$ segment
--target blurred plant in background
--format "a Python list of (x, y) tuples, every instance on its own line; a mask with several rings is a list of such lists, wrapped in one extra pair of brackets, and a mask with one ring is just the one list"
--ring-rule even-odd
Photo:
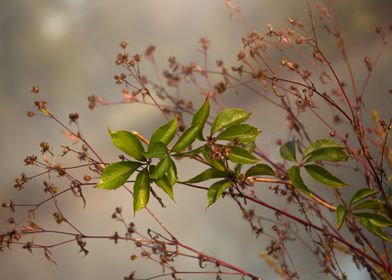
[[(61, 151), (44, 141), (40, 144), (41, 155), (29, 154), (23, 162), (36, 171), (31, 175), (21, 174), (15, 181), (15, 189), (22, 190), (29, 181), (42, 182), (44, 198), (35, 203), (22, 203), (12, 199), (2, 204), (9, 211), (8, 228), (1, 231), (0, 245), (2, 250), (18, 246), (30, 252), (42, 251), (47, 260), (54, 263), (53, 248), (73, 242), (85, 256), (89, 253), (88, 240), (107, 239), (114, 242), (131, 241), (139, 251), (130, 255), (132, 261), (140, 259), (154, 263), (162, 270), (155, 275), (141, 276), (135, 271), (123, 279), (139, 279), (205, 277), (212, 279), (231, 277), (242, 279), (264, 279), (263, 274), (244, 270), (241, 263), (232, 263), (194, 248), (178, 238), (147, 205), (153, 199), (163, 208), (173, 200), (179, 186), (206, 191), (205, 207), (219, 207), (220, 197), (235, 203), (255, 236), (264, 236), (271, 240), (259, 256), (281, 279), (300, 279), (306, 271), (298, 270), (289, 243), (299, 243), (301, 248), (314, 256), (322, 272), (336, 279), (349, 279), (339, 262), (339, 255), (349, 255), (358, 268), (365, 268), (372, 279), (392, 279), (391, 252), (392, 200), (391, 182), (392, 154), (389, 138), (392, 122), (391, 116), (382, 117), (376, 110), (370, 114), (366, 109), (369, 81), (384, 52), (389, 51), (392, 25), (375, 27), (375, 35), (381, 40), (374, 55), (363, 57), (364, 81), (356, 79), (341, 30), (333, 1), (307, 3), (307, 22), (291, 17), (284, 28), (267, 24), (267, 32), (249, 31), (242, 38), (242, 49), (236, 54), (237, 64), (230, 66), (220, 59), (211, 68), (210, 41), (201, 37), (197, 51), (204, 57), (200, 62), (181, 63), (174, 55), (168, 59), (169, 65), (161, 74), (155, 59), (155, 46), (149, 46), (143, 54), (129, 52), (127, 43), (122, 41), (115, 62), (121, 70), (114, 78), (122, 93), (121, 99), (113, 101), (97, 95), (88, 96), (88, 107), (92, 109), (120, 104), (151, 106), (160, 111), (165, 122), (149, 136), (136, 131), (108, 131), (115, 147), (121, 151), (117, 162), (106, 162), (82, 131), (78, 113), (70, 113), (68, 123), (64, 122), (51, 110), (36, 84), (32, 88), (37, 112), (27, 111), (28, 117), (43, 117), (55, 122), (74, 145), (60, 145)], [(112, 218), (123, 226), (122, 232), (116, 230), (111, 234), (85, 234), (86, 230), (74, 224), (70, 215), (66, 215), (61, 205), (62, 197), (71, 193), (86, 206), (88, 200), (84, 194), (87, 188), (94, 188), (94, 192), (123, 188), (132, 198), (133, 214), (125, 213), (121, 206), (115, 207)], [(257, 126), (250, 124), (252, 112), (225, 106), (224, 97), (233, 92), (249, 100), (261, 99), (287, 117), (287, 138), (276, 141), (280, 156), (277, 160), (258, 141), (264, 120), (256, 120)], [(347, 74), (336, 68), (325, 52), (319, 36), (325, 32), (336, 40), (336, 52), (340, 53)], [(191, 161), (207, 168), (186, 181), (178, 171), (182, 161)], [(141, 231), (132, 219), (142, 211), (147, 213), (159, 230), (148, 228)], [(250, 26), (238, 4), (228, 0), (224, 3), (233, 16), (246, 26)], [(40, 223), (41, 208), (51, 212), (58, 229)], [(275, 206), (262, 196), (261, 187), (266, 187), (279, 197), (280, 206)], [(343, 169), (361, 176), (362, 186), (353, 185), (351, 178), (338, 173)], [(317, 138), (312, 131), (312, 123), (328, 132), (329, 138)], [(197, 265), (191, 269), (183, 269), (178, 259), (189, 258)], [(156, 76), (145, 76), (142, 69), (147, 62), (153, 66)], [(194, 106), (189, 94), (190, 89), (200, 93), (199, 106)], [(77, 162), (73, 165), (63, 165), (62, 160), (72, 156)], [(264, 209), (273, 211), (275, 219), (263, 217)], [(384, 95), (391, 94), (392, 90), (386, 87)], [(57, 236), (58, 240), (46, 239), (51, 235)], [(374, 124), (366, 125), (371, 118)]]

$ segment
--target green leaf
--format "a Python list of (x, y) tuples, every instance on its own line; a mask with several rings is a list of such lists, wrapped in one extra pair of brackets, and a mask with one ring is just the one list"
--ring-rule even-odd
[(184, 150), (190, 146), (195, 140), (198, 133), (201, 128), (200, 125), (194, 125), (196, 126), (192, 126), (184, 132), (178, 140), (174, 147), (172, 148), (172, 152), (179, 152)]
[(158, 187), (162, 189), (173, 201), (174, 199), (173, 186), (166, 175), (163, 176), (159, 178), (154, 180), (154, 181)]
[(246, 171), (245, 175), (246, 177), (260, 175), (265, 175), (276, 176), (276, 175), (273, 169), (269, 166), (265, 164), (258, 164), (254, 166), (253, 166)]
[(340, 230), (340, 229), (344, 222), (347, 216), (347, 211), (343, 205), (338, 205), (337, 209), (336, 210), (337, 219), (336, 224), (337, 229)]
[(369, 222), (375, 226), (380, 227), (391, 227), (392, 225), (392, 221), (389, 219), (381, 215), (373, 213), (352, 213), (357, 217), (368, 219)]
[(292, 140), (287, 142), (280, 147), (280, 154), (282, 157), (283, 158), (289, 161), (296, 162), (296, 154), (295, 141), (294, 139)]
[(178, 124), (177, 119), (177, 114), (173, 119), (166, 124), (162, 126), (155, 131), (151, 137), (150, 141), (150, 145), (156, 142), (161, 142), (167, 145), (169, 144), (174, 137), (176, 133)]
[(226, 180), (221, 180), (223, 181), (219, 181), (210, 186), (207, 193), (208, 197), (208, 207), (215, 203), (221, 196), (223, 193), (231, 184), (230, 182)]
[(219, 140), (224, 140), (231, 141), (235, 139), (242, 143), (246, 143), (253, 142), (260, 133), (261, 132), (259, 129), (247, 124), (237, 124), (239, 125), (232, 126), (227, 129), (217, 136), (218, 141)]
[(229, 158), (230, 161), (235, 163), (248, 164), (256, 163), (259, 159), (258, 159), (254, 156), (248, 152), (244, 149), (235, 146), (231, 146), (233, 147), (230, 147)]
[(346, 161), (350, 158), (349, 157), (344, 148), (338, 147), (340, 148), (325, 148), (319, 149), (309, 154), (309, 155), (305, 161), (306, 162), (314, 161), (318, 160), (323, 161), (337, 162), (342, 161)]
[(143, 155), (144, 149), (140, 141), (133, 133), (123, 130), (122, 130), (115, 132), (111, 132), (109, 129), (109, 133), (112, 139), (113, 144), (119, 149), (121, 150), (128, 155), (140, 161), (144, 161), (146, 159)]
[(292, 166), (288, 171), (288, 175), (291, 182), (294, 186), (308, 196), (309, 196), (312, 194), (308, 187), (304, 184), (302, 177), (301, 177), (299, 168), (296, 166)]
[(219, 170), (224, 171), (226, 170), (224, 165), (223, 160), (213, 160), (210, 155), (212, 153), (212, 149), (210, 147), (206, 146), (204, 146), (204, 148), (202, 152), (204, 158), (215, 168)]
[(216, 132), (221, 129), (227, 128), (243, 122), (249, 118), (251, 114), (238, 108), (226, 108), (219, 113), (215, 119), (211, 127), (211, 135), (212, 135)]
[(153, 170), (150, 176), (153, 179), (157, 179), (163, 176), (169, 169), (171, 165), (170, 157), (167, 155), (161, 159)]
[(160, 158), (167, 154), (168, 152), (167, 146), (162, 142), (158, 141), (159, 142), (154, 142), (149, 144), (148, 149), (148, 151), (143, 153), (143, 155), (147, 158)]
[(328, 139), (319, 139), (310, 144), (304, 151), (303, 154), (303, 158), (304, 158), (308, 156), (313, 152), (320, 149), (329, 148), (344, 148), (343, 146), (339, 144), (332, 140)]
[(365, 218), (359, 218), (360, 223), (368, 230), (374, 234), (375, 235), (391, 243), (392, 243), (392, 239), (388, 234), (381, 230), (381, 228), (376, 226), (369, 221), (369, 219)]
[(366, 209), (370, 209), (380, 211), (383, 213), (386, 213), (385, 203), (382, 200), (376, 199), (372, 200), (368, 200), (361, 202), (360, 202), (353, 207), (351, 208), (354, 210)]
[(136, 180), (133, 189), (133, 200), (134, 198), (133, 204), (134, 212), (135, 212), (146, 207), (148, 203), (149, 199), (150, 191), (150, 181), (149, 174), (147, 168), (145, 168), (137, 175)]
[(322, 167), (318, 165), (310, 164), (304, 166), (305, 169), (312, 178), (321, 183), (328, 186), (333, 187), (342, 187), (347, 185), (347, 184), (327, 171), (327, 170)]
[(224, 171), (218, 170), (214, 168), (209, 168), (198, 175), (186, 181), (188, 183), (196, 183), (208, 180), (215, 178), (224, 178), (228, 176), (228, 173)]
[(132, 174), (134, 172), (142, 165), (138, 162), (128, 161), (122, 161), (111, 164), (105, 168), (103, 172), (97, 185), (97, 187), (104, 189), (111, 190), (116, 189), (124, 184)]
[(253, 153), (255, 151), (256, 147), (256, 146), (255, 142), (249, 142), (242, 146), (244, 149), (250, 153)]
[(350, 204), (350, 206), (358, 202), (359, 201), (364, 199), (377, 193), (377, 191), (373, 189), (366, 188), (362, 188), (355, 193), (351, 199)]
[(175, 164), (173, 160), (169, 157), (170, 161), (170, 166), (168, 170), (167, 171), (167, 177), (171, 185), (174, 186), (176, 183), (178, 179), (177, 173), (177, 169)]
[(173, 154), (172, 156), (177, 157), (190, 157), (195, 156), (203, 152), (205, 148), (205, 145), (202, 146), (197, 148), (193, 150), (188, 151), (180, 153)]
[(209, 114), (210, 110), (210, 106), (209, 99), (208, 96), (205, 100), (205, 101), (198, 111), (197, 111), (192, 120), (192, 126), (198, 125), (200, 126), (200, 130), (198, 134), (197, 133), (197, 138), (200, 140), (204, 140), (203, 133), (203, 129), (206, 121), (207, 121)]

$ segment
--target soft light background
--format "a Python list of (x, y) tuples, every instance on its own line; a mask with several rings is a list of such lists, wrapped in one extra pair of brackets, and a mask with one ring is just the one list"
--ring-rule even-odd
[[(175, 55), (180, 61), (188, 62), (202, 58), (195, 50), (198, 46), (197, 42), (203, 35), (211, 40), (211, 65), (220, 57), (232, 66), (240, 46), (240, 38), (245, 30), (240, 22), (232, 19), (222, 0), (142, 0), (103, 0), (99, 1), (79, 0), (48, 1), (40, 0), (0, 0), (0, 150), (1, 166), (0, 197), (3, 202), (11, 197), (20, 202), (35, 202), (41, 198), (42, 187), (39, 182), (29, 184), (27, 189), (18, 194), (12, 187), (14, 178), (22, 171), (29, 171), (22, 166), (26, 154), (39, 153), (39, 143), (44, 140), (57, 147), (62, 143), (72, 144), (63, 137), (59, 128), (50, 121), (38, 118), (28, 119), (24, 112), (33, 109), (31, 86), (38, 83), (53, 112), (66, 121), (69, 112), (80, 112), (81, 126), (88, 140), (108, 161), (116, 159), (117, 153), (112, 147), (106, 133), (107, 129), (133, 129), (150, 136), (153, 130), (164, 122), (156, 109), (137, 105), (123, 105), (97, 109), (90, 112), (87, 107), (87, 96), (94, 94), (113, 100), (121, 99), (120, 88), (114, 86), (113, 76), (120, 70), (113, 64), (119, 42), (127, 41), (131, 50), (142, 53), (149, 44), (157, 45), (156, 58), (160, 70), (166, 67), (167, 56)], [(267, 279), (276, 279), (268, 267), (256, 256), (269, 242), (262, 238), (256, 239), (250, 234), (248, 224), (242, 220), (240, 211), (227, 199), (205, 212), (205, 193), (176, 186), (176, 205), (166, 200), (168, 207), (162, 210), (153, 199), (152, 208), (179, 239), (207, 253), (223, 258)], [(89, 255), (84, 258), (78, 253), (77, 245), (71, 244), (53, 250), (58, 266), (50, 265), (38, 251), (32, 256), (21, 250), (5, 251), (0, 254), (1, 279), (21, 280), (26, 279), (120, 279), (136, 268), (139, 276), (151, 276), (157, 271), (151, 263), (129, 261), (129, 256), (135, 252), (133, 244), (122, 243), (118, 245), (105, 241), (88, 241)], [(360, 81), (366, 73), (362, 60), (365, 55), (374, 56), (380, 44), (373, 32), (375, 25), (391, 22), (392, 1), (355, 0), (351, 1), (336, 1), (337, 7), (357, 77)], [(115, 206), (120, 205), (129, 213), (130, 198), (123, 191), (111, 192), (94, 190), (86, 192), (88, 203), (83, 211), (80, 201), (70, 198), (61, 202), (66, 212), (84, 232), (90, 234), (109, 234), (122, 229), (109, 218)], [(287, 16), (296, 17), (307, 23), (306, 1), (278, 0), (241, 1), (242, 12), (255, 29), (265, 31), (269, 22), (275, 26), (286, 25)], [(284, 116), (261, 101), (232, 95), (225, 98), (228, 105), (244, 107), (254, 112), (252, 122), (263, 130), (261, 143), (273, 156), (278, 152), (274, 143), (277, 137), (285, 137)], [(369, 112), (377, 107), (386, 119), (391, 113), (386, 90), (392, 87), (390, 79), (392, 57), (389, 49), (375, 72), (366, 102)], [(320, 279), (317, 263), (300, 246), (293, 244), (298, 271), (306, 271), (302, 279)], [(368, 279), (366, 272), (356, 270), (349, 258), (341, 258), (342, 266), (353, 279)], [(159, 228), (142, 212), (135, 219), (140, 227)], [(184, 163), (181, 167), (183, 178), (190, 176), (201, 168)], [(47, 224), (52, 224), (50, 207), (42, 210), (38, 215), (48, 218)], [(277, 205), (284, 203), (265, 190), (266, 199)], [(2, 209), (0, 215), (2, 230), (9, 214)], [(325, 46), (332, 49), (334, 39), (322, 36)], [(197, 90), (188, 94), (194, 96), (195, 105), (201, 103)], [(340, 66), (340, 56), (331, 54)], [(190, 269), (198, 267), (191, 264), (184, 263)], [(146, 67), (147, 74), (153, 75), (150, 67)], [(271, 212), (265, 210), (264, 216), (271, 216)], [(317, 135), (327, 136), (324, 130)], [(183, 279), (200, 279), (184, 276)], [(343, 66), (337, 68), (343, 72)]]

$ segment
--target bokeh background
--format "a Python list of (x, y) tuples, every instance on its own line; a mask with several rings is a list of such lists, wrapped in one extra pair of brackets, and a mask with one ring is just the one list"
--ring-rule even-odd
[[(14, 1), (0, 0), (0, 156), (1, 160), (0, 179), (0, 197), (3, 202), (11, 198), (20, 202), (35, 202), (41, 198), (42, 188), (40, 181), (31, 183), (25, 191), (18, 193), (12, 188), (14, 178), (24, 171), (29, 172), (22, 162), (26, 155), (39, 152), (39, 142), (46, 141), (58, 149), (60, 144), (72, 145), (53, 122), (40, 118), (27, 119), (25, 112), (33, 109), (33, 95), (29, 92), (33, 84), (40, 84), (42, 94), (53, 112), (66, 122), (69, 112), (80, 112), (81, 128), (89, 141), (107, 161), (115, 160), (117, 155), (106, 134), (107, 128), (136, 130), (148, 135), (164, 122), (157, 110), (136, 104), (107, 107), (90, 111), (87, 107), (87, 96), (94, 94), (113, 100), (121, 99), (120, 88), (114, 85), (113, 76), (119, 72), (114, 62), (121, 41), (127, 41), (131, 50), (142, 53), (149, 44), (157, 45), (155, 56), (159, 69), (166, 67), (168, 57), (174, 55), (181, 61), (188, 62), (202, 58), (196, 51), (201, 36), (211, 40), (210, 65), (218, 58), (224, 59), (228, 66), (233, 65), (241, 45), (240, 37), (247, 30), (239, 21), (231, 18), (223, 0), (142, 0), (103, 0), (99, 1), (81, 0), (56, 0)], [(249, 225), (241, 219), (241, 212), (227, 199), (205, 212), (205, 193), (176, 186), (176, 204), (167, 201), (168, 208), (162, 209), (153, 201), (152, 208), (180, 240), (207, 253), (221, 257), (268, 279), (276, 279), (269, 268), (257, 257), (269, 241), (262, 238), (256, 239), (250, 234)], [(151, 276), (155, 270), (152, 264), (141, 261), (131, 262), (129, 256), (135, 252), (133, 244), (122, 243), (115, 245), (110, 241), (88, 241), (90, 254), (83, 258), (74, 243), (53, 250), (58, 267), (48, 263), (40, 252), (31, 255), (22, 250), (3, 251), (0, 255), (0, 278), (13, 280), (36, 279), (120, 279), (136, 268), (139, 276)], [(375, 25), (391, 23), (392, 1), (353, 0), (349, 1), (335, 1), (357, 80), (362, 81), (366, 73), (362, 60), (366, 54), (373, 58), (380, 44), (374, 32)], [(107, 192), (92, 190), (86, 192), (88, 203), (83, 211), (81, 202), (69, 197), (61, 202), (64, 210), (82, 230), (92, 234), (110, 234), (121, 228), (109, 218), (115, 206), (121, 206), (130, 214), (131, 199), (123, 192)], [(268, 23), (278, 26), (287, 24), (287, 16), (295, 17), (307, 23), (306, 1), (283, 0), (241, 0), (241, 10), (255, 30), (265, 31)], [(260, 100), (233, 94), (225, 97), (225, 104), (242, 107), (254, 112), (253, 123), (263, 130), (261, 143), (271, 156), (277, 156), (276, 139), (286, 135), (284, 116)], [(387, 50), (376, 70), (370, 84), (366, 102), (367, 110), (378, 109), (383, 117), (390, 115), (390, 100), (386, 92), (391, 86), (391, 51)], [(298, 245), (292, 244), (298, 271), (304, 271), (301, 279), (324, 279), (315, 260)], [(342, 268), (349, 273), (351, 279), (368, 279), (367, 273), (356, 269), (349, 258), (341, 257)], [(334, 39), (327, 36), (320, 36), (340, 72), (344, 69), (338, 54), (333, 52)], [(135, 219), (138, 226), (159, 229), (145, 214), (139, 213)], [(185, 163), (180, 166), (185, 179), (198, 171), (200, 167)], [(44, 224), (53, 225), (50, 206), (39, 213)], [(282, 207), (283, 202), (265, 189), (265, 196), (272, 204)], [(194, 89), (188, 93), (197, 105), (202, 100), (198, 91)], [(2, 230), (8, 217), (8, 211), (0, 210), (0, 223)], [(154, 75), (152, 68), (147, 66), (144, 70), (147, 75)], [(326, 137), (328, 132), (320, 130), (314, 134)], [(192, 264), (184, 263), (187, 267), (192, 268)], [(273, 215), (266, 210), (265, 216)], [(202, 279), (188, 277), (182, 279)]]

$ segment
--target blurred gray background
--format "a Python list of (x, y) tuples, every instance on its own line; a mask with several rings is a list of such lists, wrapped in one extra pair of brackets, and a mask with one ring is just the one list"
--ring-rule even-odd
[[(156, 109), (136, 104), (97, 108), (91, 112), (87, 107), (87, 96), (94, 94), (113, 100), (121, 99), (121, 89), (114, 85), (113, 76), (120, 71), (113, 63), (121, 41), (128, 41), (131, 52), (143, 52), (149, 44), (157, 45), (155, 57), (160, 70), (166, 68), (168, 56), (175, 55), (182, 63), (202, 59), (196, 51), (200, 37), (206, 37), (211, 40), (210, 65), (217, 59), (223, 58), (229, 67), (235, 63), (237, 53), (241, 46), (240, 37), (246, 30), (238, 20), (232, 20), (223, 0), (142, 0), (103, 0), (99, 1), (79, 0), (24, 0), (0, 0), (0, 9), (0, 154), (1, 162), (0, 200), (5, 201), (11, 198), (19, 202), (35, 202), (43, 198), (40, 181), (30, 183), (25, 191), (18, 193), (12, 187), (14, 178), (24, 171), (29, 172), (22, 162), (26, 155), (39, 152), (39, 143), (44, 140), (52, 144), (60, 153), (59, 144), (71, 144), (54, 123), (42, 118), (27, 119), (25, 112), (33, 109), (33, 95), (29, 92), (33, 84), (40, 84), (42, 96), (47, 100), (52, 111), (66, 122), (69, 112), (80, 112), (81, 127), (88, 140), (108, 161), (115, 160), (117, 155), (106, 133), (107, 128), (136, 130), (147, 135), (164, 122)], [(176, 186), (175, 190), (176, 204), (165, 200), (168, 207), (162, 210), (153, 200), (152, 208), (180, 240), (196, 248), (234, 263), (268, 279), (278, 279), (257, 255), (269, 242), (263, 238), (255, 239), (237, 207), (228, 200), (223, 200), (207, 211), (205, 193)], [(115, 246), (112, 241), (88, 241), (89, 255), (83, 259), (74, 243), (53, 250), (58, 267), (48, 263), (38, 250), (33, 256), (22, 250), (5, 251), (0, 254), (1, 279), (19, 280), (28, 279), (120, 279), (136, 268), (141, 276), (152, 276), (153, 264), (141, 261), (131, 262), (128, 257), (135, 252), (133, 244), (121, 243)], [(362, 60), (366, 54), (373, 58), (380, 44), (373, 32), (376, 25), (391, 23), (392, 1), (353, 0), (349, 1), (335, 1), (357, 79), (362, 80), (366, 73)], [(87, 206), (82, 212), (81, 202), (70, 197), (61, 202), (65, 212), (86, 232), (92, 234), (110, 234), (122, 228), (109, 218), (115, 206), (123, 206), (126, 213), (130, 213), (131, 200), (123, 191), (111, 192), (92, 190), (86, 192)], [(266, 24), (271, 23), (275, 26), (287, 25), (287, 16), (295, 17), (307, 24), (306, 1), (280, 0), (241, 0), (242, 12), (255, 29), (266, 32)], [(286, 117), (261, 101), (248, 98), (227, 96), (225, 100), (227, 105), (243, 107), (255, 113), (250, 121), (263, 130), (261, 142), (273, 157), (278, 153), (274, 141), (286, 135), (284, 127)], [(386, 92), (391, 86), (391, 53), (389, 49), (377, 67), (369, 87), (366, 103), (369, 111), (377, 108), (383, 117), (390, 115), (390, 101)], [(297, 269), (304, 272), (301, 279), (320, 279), (317, 262), (298, 245), (292, 247), (296, 253)], [(349, 273), (351, 279), (367, 279), (369, 275), (356, 269), (349, 258), (341, 257), (342, 268)], [(159, 229), (146, 214), (140, 213), (135, 219), (139, 226)], [(185, 162), (181, 167), (183, 178), (187, 178), (200, 169)], [(55, 226), (51, 218), (51, 207), (39, 213), (45, 224)], [(284, 202), (265, 189), (266, 199), (279, 206)], [(321, 38), (327, 51), (332, 49), (335, 40), (327, 36)], [(0, 224), (3, 229), (9, 213), (0, 210)], [(339, 55), (331, 52), (338, 69), (343, 71)], [(201, 102), (196, 90), (188, 95), (194, 95), (195, 105)], [(154, 75), (151, 68), (146, 66), (146, 75)], [(197, 268), (197, 264), (185, 263), (188, 268)], [(319, 135), (326, 137), (327, 131), (318, 131)], [(183, 276), (182, 279), (201, 279)], [(265, 217), (273, 214), (266, 210)]]

